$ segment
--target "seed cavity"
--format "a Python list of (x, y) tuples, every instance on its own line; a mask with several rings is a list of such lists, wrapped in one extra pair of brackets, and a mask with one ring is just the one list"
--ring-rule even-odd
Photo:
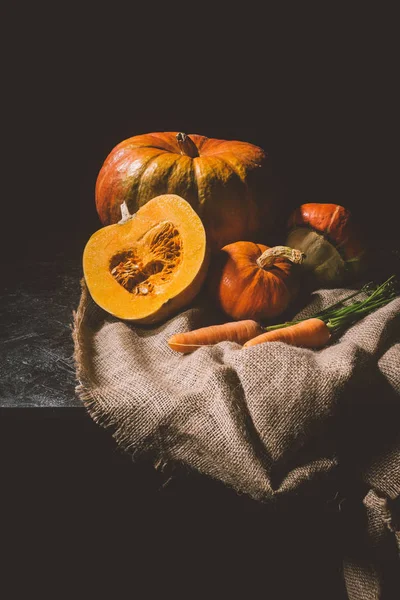
[(156, 293), (157, 288), (168, 283), (173, 273), (178, 267), (182, 260), (182, 240), (178, 230), (172, 222), (163, 222), (157, 224), (144, 234), (130, 250), (119, 253), (113, 256), (110, 262), (110, 272), (120, 285), (133, 294), (147, 296)]

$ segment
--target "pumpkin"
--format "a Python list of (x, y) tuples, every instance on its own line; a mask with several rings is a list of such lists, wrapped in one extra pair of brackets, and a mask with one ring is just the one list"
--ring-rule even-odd
[(294, 210), (289, 218), (286, 244), (301, 250), (306, 256), (301, 267), (313, 285), (325, 286), (346, 285), (362, 273), (366, 265), (366, 256), (365, 243), (360, 227), (355, 223), (350, 210), (338, 204), (326, 203), (305, 203)]
[(298, 293), (300, 280), (296, 271), (296, 265), (301, 264), (303, 257), (302, 253), (298, 250), (282, 246), (269, 247), (264, 245), (246, 241), (241, 241), (224, 246), (211, 267), (208, 283), (209, 292), (223, 312), (234, 320), (250, 319), (261, 322), (275, 317), (284, 312)]
[(123, 218), (118, 223), (103, 227), (91, 236), (85, 246), (83, 254), (83, 273), (89, 291), (94, 301), (104, 310), (118, 318), (141, 324), (153, 324), (164, 320), (192, 301), (200, 290), (206, 276), (209, 262), (209, 255), (205, 229), (199, 217), (186, 200), (176, 195), (160, 195), (147, 203), (132, 216), (124, 203), (121, 210)]
[(204, 222), (212, 249), (217, 250), (229, 243), (242, 239), (253, 239), (262, 231), (268, 232), (274, 227), (276, 199), (280, 192), (276, 185), (277, 179), (272, 177), (266, 153), (259, 147), (250, 143), (209, 138), (201, 135), (170, 132), (161, 132), (133, 136), (115, 146), (105, 160), (97, 176), (95, 190), (96, 209), (103, 225), (113, 224), (119, 220), (120, 204), (125, 202), (130, 212), (134, 213), (153, 197), (168, 193), (176, 194), (187, 200)]

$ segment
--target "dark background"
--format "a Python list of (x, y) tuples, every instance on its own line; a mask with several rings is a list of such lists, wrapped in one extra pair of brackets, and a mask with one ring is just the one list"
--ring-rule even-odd
[(326, 14), (315, 8), (308, 13), (292, 10), (283, 16), (270, 13), (266, 21), (250, 11), (230, 12), (228, 28), (226, 16), (197, 10), (188, 22), (181, 24), (179, 11), (173, 15), (157, 7), (156, 17), (143, 8), (132, 16), (121, 9), (89, 12), (26, 6), (19, 14), (18, 9), (6, 11), (3, 63), (3, 116), (2, 241), (7, 239), (6, 254), (40, 253), (48, 256), (60, 247), (79, 254), (88, 236), (100, 225), (94, 207), (94, 184), (102, 163), (115, 144), (130, 136), (153, 131), (180, 131), (230, 139), (239, 139), (258, 144), (269, 153), (275, 172), (284, 176), (290, 188), (293, 207), (304, 201), (337, 202), (350, 208), (375, 237), (397, 236), (396, 212), (399, 193), (397, 172), (398, 148), (397, 38), (389, 11), (331, 9)]
[[(20, 261), (50, 261), (59, 256), (79, 261), (87, 238), (100, 226), (94, 206), (94, 185), (103, 160), (117, 143), (132, 135), (156, 131), (180, 131), (256, 143), (269, 152), (275, 173), (285, 178), (290, 192), (288, 202), (293, 207), (303, 202), (337, 202), (350, 208), (372, 237), (383, 242), (398, 239), (398, 154), (397, 35), (394, 16), (383, 10), (332, 7), (326, 15), (321, 9), (289, 9), (279, 17), (268, 6), (263, 14), (241, 5), (220, 16), (204, 6), (190, 5), (172, 15), (171, 7), (127, 8), (97, 8), (90, 12), (64, 5), (15, 5), (4, 10), (2, 45), (2, 105), (1, 260), (18, 268)], [(165, 594), (186, 597), (259, 597), (259, 593), (285, 599), (302, 593), (309, 598), (341, 598), (340, 551), (337, 504), (322, 507), (309, 501), (280, 515), (266, 513), (260, 506), (197, 476), (178, 477), (164, 488), (169, 475), (156, 475), (147, 463), (136, 465), (117, 451), (111, 439), (87, 418), (59, 413), (45, 416), (26, 412), (2, 420), (3, 521), (7, 522), (6, 546), (16, 598), (21, 583), (59, 598), (59, 589), (68, 588), (74, 596), (104, 590), (110, 577), (113, 597), (120, 597), (118, 583), (127, 581), (133, 596), (140, 587), (147, 599)]]

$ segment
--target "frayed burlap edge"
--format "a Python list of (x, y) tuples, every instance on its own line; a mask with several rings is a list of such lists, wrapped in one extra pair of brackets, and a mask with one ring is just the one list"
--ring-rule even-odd
[[(89, 368), (86, 362), (85, 355), (82, 349), (84, 346), (83, 341), (88, 332), (87, 323), (95, 322), (104, 311), (92, 301), (84, 278), (80, 280), (81, 295), (78, 307), (72, 314), (73, 318), (71, 329), (74, 348), (73, 356), (77, 383), (75, 387), (75, 392), (92, 420), (102, 428), (109, 431), (116, 442), (120, 452), (129, 454), (133, 458), (143, 454), (151, 462), (156, 470), (161, 473), (174, 471), (178, 465), (163, 454), (161, 443), (156, 453), (155, 448), (144, 445), (132, 447), (132, 443), (127, 434), (123, 432), (123, 427), (110, 416), (105, 414), (101, 409), (101, 399), (90, 384)], [(182, 463), (181, 468), (187, 469)]]

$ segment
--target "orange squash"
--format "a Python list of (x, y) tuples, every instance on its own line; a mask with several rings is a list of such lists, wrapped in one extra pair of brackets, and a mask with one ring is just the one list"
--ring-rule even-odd
[(121, 210), (123, 217), (118, 223), (101, 228), (90, 237), (83, 251), (83, 273), (89, 291), (94, 301), (107, 312), (121, 319), (141, 324), (151, 324), (161, 322), (191, 302), (200, 290), (207, 273), (210, 255), (208, 249), (205, 229), (199, 217), (186, 200), (174, 194), (156, 196), (131, 216), (124, 203)]
[(221, 310), (230, 317), (236, 320), (250, 319), (261, 322), (275, 317), (283, 313), (297, 294), (299, 289), (299, 279), (296, 265), (300, 264), (305, 256), (298, 250), (282, 246), (269, 247), (264, 245), (246, 241), (240, 241), (226, 246), (220, 251), (218, 258), (212, 266), (207, 284), (209, 292), (216, 301)]
[(331, 287), (337, 285), (346, 285), (362, 274), (367, 265), (367, 258), (366, 243), (361, 229), (355, 221), (350, 210), (338, 204), (326, 203), (306, 203), (295, 209), (289, 217), (286, 244), (297, 248), (304, 252), (306, 256), (301, 268), (311, 285)]
[(113, 224), (119, 220), (121, 202), (126, 202), (130, 213), (134, 213), (143, 205), (157, 195), (171, 193), (184, 197), (199, 215), (205, 225), (212, 249), (217, 250), (229, 243), (242, 239), (255, 239), (261, 232), (265, 234), (273, 230), (280, 198), (283, 192), (277, 178), (273, 177), (267, 155), (263, 149), (251, 143), (210, 138), (201, 135), (172, 132), (161, 132), (133, 136), (115, 146), (105, 160), (98, 174), (95, 189), (95, 198), (98, 215), (103, 225)]

